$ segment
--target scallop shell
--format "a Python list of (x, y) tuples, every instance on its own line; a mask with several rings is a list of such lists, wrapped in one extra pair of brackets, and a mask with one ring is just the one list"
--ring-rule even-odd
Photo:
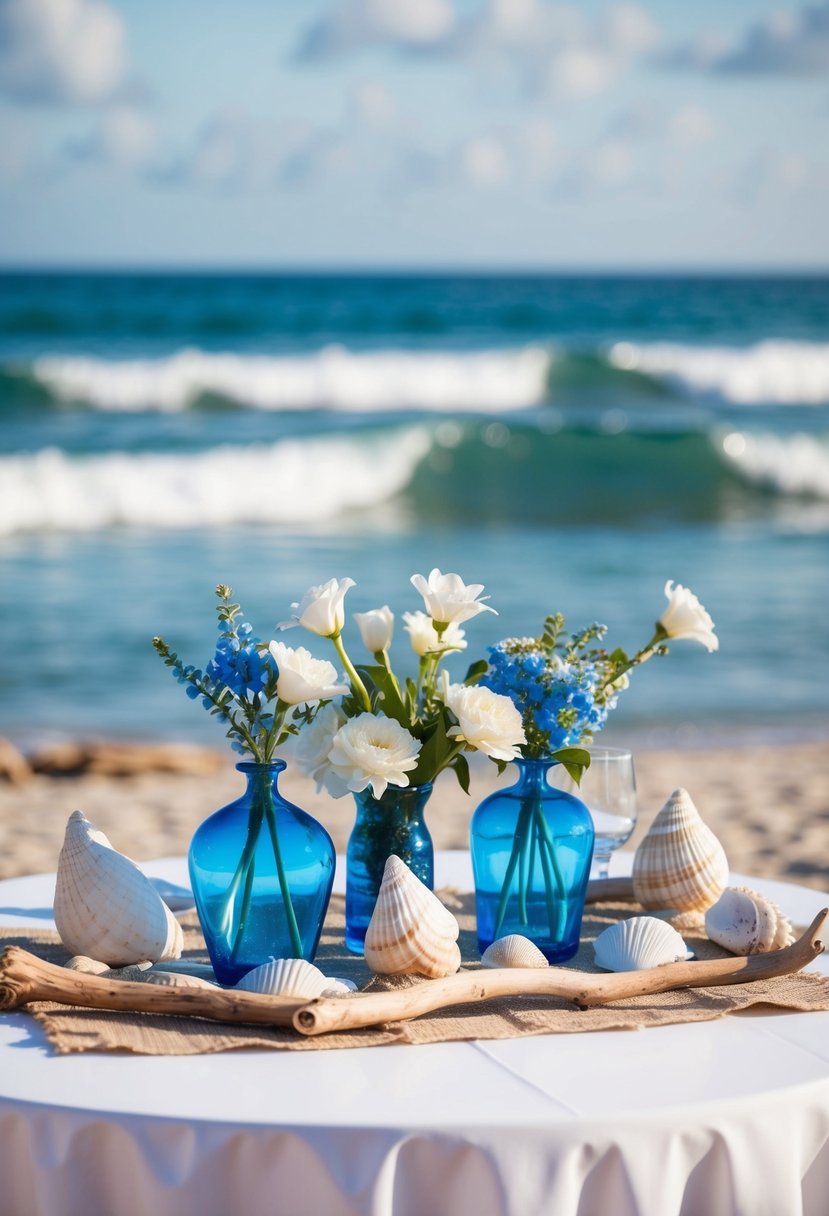
[(646, 909), (672, 908), (680, 912), (703, 911), (717, 900), (728, 882), (728, 862), (722, 846), (712, 831), (704, 824), (689, 794), (683, 789), (676, 789), (659, 813), (636, 851), (632, 874), (635, 899)]
[(324, 990), (332, 985), (333, 981), (324, 975), (317, 967), (303, 959), (292, 958), (271, 960), (247, 973), (235, 986), (239, 990), (274, 995), (305, 997), (311, 999), (321, 995)]
[(68, 960), (64, 965), (65, 968), (81, 973), (95, 975), (99, 975), (109, 970), (109, 964), (88, 957), (83, 955), (75, 955)]
[(383, 878), (373, 913), (365, 936), (365, 962), (375, 973), (390, 975), (415, 974), (438, 978), (453, 974), (460, 968), (460, 951), (457, 945), (459, 926), (455, 918), (399, 857), (392, 855), (386, 861)]
[(179, 957), (183, 947), (181, 926), (138, 866), (113, 848), (106, 836), (95, 829), (79, 810), (69, 817), (59, 859), (54, 902), (54, 919), (63, 944), (73, 955), (84, 955), (113, 966), (126, 965), (140, 961)]
[(548, 960), (537, 946), (527, 938), (518, 934), (511, 934), (494, 941), (485, 949), (481, 957), (481, 965), (491, 968), (539, 968), (549, 966)]
[(747, 888), (727, 888), (715, 904), (705, 912), (705, 928), (710, 940), (737, 955), (745, 955), (784, 948), (794, 942), (794, 933), (791, 923), (774, 903), (759, 893)]
[(618, 922), (608, 927), (599, 934), (594, 943), (595, 960), (598, 966), (614, 972), (648, 969), (687, 959), (688, 952), (684, 941), (678, 932), (665, 922), (651, 916), (636, 916)]
[(323, 997), (332, 997), (349, 996), (357, 991), (357, 986), (353, 981), (346, 979), (331, 978), (327, 980), (327, 985), (320, 994)]

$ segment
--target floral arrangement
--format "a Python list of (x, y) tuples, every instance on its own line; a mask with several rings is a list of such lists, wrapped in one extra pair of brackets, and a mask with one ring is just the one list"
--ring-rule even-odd
[(540, 758), (555, 754), (557, 750), (589, 741), (605, 724), (609, 711), (616, 706), (618, 694), (629, 686), (629, 672), (654, 656), (668, 654), (666, 641), (687, 638), (703, 644), (711, 653), (719, 646), (711, 617), (690, 590), (669, 580), (663, 589), (669, 601), (648, 643), (631, 657), (620, 647), (610, 652), (600, 645), (607, 632), (606, 625), (595, 623), (570, 636), (565, 633), (565, 618), (560, 613), (546, 617), (542, 635), (537, 638), (506, 638), (489, 648), (489, 667), (482, 679), (482, 685), (510, 698), (521, 711), (526, 740), (521, 750), (525, 758)]

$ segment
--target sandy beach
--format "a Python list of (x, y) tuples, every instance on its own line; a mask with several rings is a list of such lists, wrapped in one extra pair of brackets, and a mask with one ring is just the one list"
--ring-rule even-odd
[[(767, 746), (635, 751), (641, 816), (634, 836), (625, 848), (633, 849), (673, 788), (687, 787), (704, 818), (724, 844), (733, 872), (785, 879), (829, 891), (829, 743), (825, 740), (773, 749)], [(36, 775), (19, 785), (0, 782), (0, 878), (54, 870), (67, 816), (78, 807), (107, 834), (115, 847), (138, 861), (185, 853), (191, 834), (204, 817), (241, 794), (241, 779), (229, 758), (220, 757), (218, 771), (198, 776), (151, 772), (129, 777)], [(464, 796), (451, 773), (440, 778), (430, 801), (427, 818), (437, 848), (466, 848), (469, 818), (479, 800), (498, 784), (511, 783), (509, 770), (501, 779), (489, 762), (474, 766), (471, 796)], [(324, 822), (340, 852), (344, 849), (353, 821), (353, 803), (350, 797), (337, 801), (316, 793), (311, 782), (291, 768), (279, 782), (284, 794)]]

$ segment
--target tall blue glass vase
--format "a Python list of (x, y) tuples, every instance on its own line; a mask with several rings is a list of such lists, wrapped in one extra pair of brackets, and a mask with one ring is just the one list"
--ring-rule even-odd
[(200, 921), (217, 980), (232, 986), (251, 969), (274, 958), (302, 957), (309, 961), (314, 957), (330, 896), (335, 866), (335, 850), (329, 834), (318, 821), (280, 796), (276, 778), (286, 767), (283, 761), (267, 763), (245, 762), (235, 766), (248, 779), (244, 795), (208, 818), (195, 832), (189, 849), (189, 871)]
[(571, 958), (577, 952), (594, 839), (594, 828), (588, 809), (578, 798), (549, 784), (547, 774), (554, 761), (546, 760), (518, 760), (519, 780), (513, 785), (489, 795), (474, 812), (471, 823), (471, 851), (475, 884), (478, 943), (481, 952), (497, 939), (510, 934), (521, 934), (534, 942), (552, 964)]
[(366, 931), (374, 909), (387, 858), (393, 854), (397, 855), (430, 890), (434, 884), (434, 855), (432, 839), (424, 818), (425, 807), (432, 790), (431, 783), (418, 786), (401, 788), (389, 786), (380, 798), (375, 798), (370, 788), (354, 795), (357, 811), (356, 820), (347, 847), (346, 895), (346, 945), (349, 951), (358, 955), (363, 955)]

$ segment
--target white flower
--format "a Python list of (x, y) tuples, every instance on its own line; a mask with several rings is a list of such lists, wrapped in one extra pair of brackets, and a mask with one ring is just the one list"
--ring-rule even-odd
[(405, 787), (409, 785), (408, 772), (416, 768), (421, 744), (398, 722), (384, 716), (366, 712), (346, 722), (335, 735), (328, 757), (332, 776), (344, 783), (350, 791), (359, 792), (371, 786), (375, 798), (381, 797), (388, 785)]
[[(340, 728), (348, 720), (342, 710), (334, 704), (329, 704), (322, 707), (316, 715), (312, 723), (301, 730), (297, 740), (294, 753), (298, 764), (302, 771), (314, 779), (318, 791), (326, 786), (331, 776), (329, 754), (334, 737)], [(338, 793), (330, 789), (334, 796), (341, 796), (347, 792), (347, 788), (343, 784)]]
[(513, 760), (520, 756), (519, 745), (526, 741), (520, 712), (510, 698), (480, 686), (451, 685), (445, 677), (440, 693), (446, 705), (458, 720), (458, 725), (448, 731), (449, 735), (463, 741), (492, 758), (498, 760)]
[(355, 613), (353, 618), (357, 621), (363, 643), (368, 650), (373, 654), (386, 650), (391, 643), (393, 631), (394, 615), (386, 604), (384, 607), (363, 613)]
[(300, 625), (312, 632), (325, 637), (332, 637), (340, 634), (344, 624), (344, 609), (343, 602), (346, 592), (352, 587), (356, 585), (352, 579), (345, 578), (341, 580), (332, 579), (320, 586), (311, 587), (300, 602), (292, 604), (293, 614), (291, 620), (279, 624), (278, 628), (285, 629)]
[(477, 584), (466, 585), (458, 574), (454, 573), (443, 574), (436, 568), (431, 571), (427, 581), (421, 574), (412, 575), (410, 582), (423, 597), (426, 608), (432, 620), (439, 624), (460, 623), (469, 619), (484, 611), (496, 612), (477, 598), (484, 589), (483, 585)]
[(695, 594), (680, 584), (673, 586), (673, 580), (668, 580), (665, 585), (664, 592), (670, 602), (657, 622), (657, 629), (669, 638), (694, 640), (705, 646), (710, 653), (719, 648), (719, 640), (713, 632), (714, 622)]
[(459, 625), (453, 623), (448, 625), (440, 637), (437, 632), (430, 616), (423, 612), (419, 611), (412, 613), (403, 613), (406, 630), (409, 634), (413, 650), (420, 658), (430, 653), (440, 653), (465, 649), (467, 645), (464, 632)]
[(331, 662), (314, 658), (305, 647), (293, 649), (281, 642), (270, 641), (269, 650), (278, 667), (277, 694), (280, 700), (289, 705), (295, 705), (329, 699), (350, 692), (347, 684), (337, 682), (337, 671)]

